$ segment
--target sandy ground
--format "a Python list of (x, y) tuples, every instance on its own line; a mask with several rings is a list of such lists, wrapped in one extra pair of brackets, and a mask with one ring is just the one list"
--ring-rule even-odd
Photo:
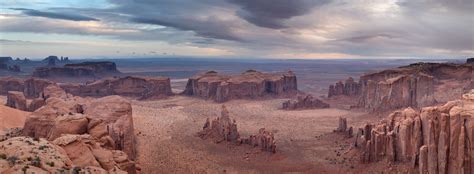
[(374, 121), (378, 119), (362, 112), (331, 108), (325, 109), (290, 111), (279, 110), (284, 99), (260, 100), (262, 101), (236, 100), (225, 103), (233, 118), (237, 121), (239, 131), (242, 137), (254, 134), (261, 128), (266, 128), (274, 133), (277, 143), (277, 154), (262, 152), (258, 149), (246, 145), (236, 146), (225, 143), (216, 144), (209, 140), (202, 140), (194, 135), (201, 130), (206, 118), (212, 118), (218, 116), (222, 104), (195, 98), (183, 96), (174, 96), (164, 100), (150, 101), (133, 101), (133, 114), (138, 143), (138, 161), (143, 173), (274, 173), (285, 172), (326, 173), (341, 172), (346, 173), (351, 171), (357, 163), (351, 159), (343, 159), (337, 155), (348, 149), (349, 139), (331, 132), (337, 127), (339, 117), (346, 117), (350, 126), (359, 127), (369, 121)]

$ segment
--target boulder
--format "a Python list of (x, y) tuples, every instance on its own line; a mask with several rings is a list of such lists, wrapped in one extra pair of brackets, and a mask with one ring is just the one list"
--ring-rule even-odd
[(296, 100), (290, 100), (283, 102), (282, 107), (283, 109), (287, 110), (306, 109), (325, 108), (329, 108), (329, 104), (326, 103), (316, 98), (315, 98), (311, 95), (306, 95), (305, 97), (299, 96), (298, 96)]
[(210, 72), (192, 77), (189, 79), (183, 94), (192, 96), (196, 96), (207, 99), (211, 99), (217, 102), (223, 102), (234, 99), (252, 99), (262, 97), (268, 95), (278, 96), (291, 93), (295, 93), (297, 90), (297, 84), (296, 77), (291, 71), (284, 73), (264, 73), (252, 70), (250, 70), (239, 75), (223, 75), (216, 72)]
[(28, 110), (27, 105), (27, 101), (23, 93), (18, 91), (9, 91), (7, 95), (7, 101), (6, 106), (7, 106), (21, 110), (26, 111)]

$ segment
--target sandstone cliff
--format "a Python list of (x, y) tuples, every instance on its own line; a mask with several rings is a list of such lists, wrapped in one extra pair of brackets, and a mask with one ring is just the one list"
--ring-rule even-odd
[(334, 85), (330, 85), (328, 93), (328, 97), (339, 96), (337, 95), (354, 96), (358, 96), (361, 92), (361, 88), (359, 83), (355, 82), (353, 78), (351, 77), (349, 77), (344, 83), (341, 81), (340, 81)]
[(393, 69), (389, 69), (374, 73), (366, 74), (360, 77), (359, 82), (355, 82), (350, 77), (345, 83), (339, 82), (335, 85), (331, 85), (328, 93), (328, 97), (341, 95), (348, 96), (356, 96), (358, 99), (357, 107), (365, 108), (372, 111), (383, 111), (409, 107), (418, 108), (432, 105), (438, 102), (446, 102), (460, 97), (462, 93), (474, 88), (474, 73), (472, 64), (434, 63), (416, 63)]
[(50, 81), (42, 79), (34, 78), (23, 79), (8, 77), (3, 77), (5, 78), (0, 78), (0, 94), (4, 95), (8, 93), (8, 91), (18, 91), (23, 92), (26, 98), (37, 98), (41, 96), (41, 94), (46, 87), (54, 83)]
[(190, 78), (183, 93), (186, 95), (196, 96), (207, 99), (211, 99), (217, 102), (224, 102), (233, 99), (256, 98), (268, 95), (282, 95), (298, 91), (297, 90), (297, 83), (296, 76), (291, 71), (284, 73), (266, 73), (250, 70), (239, 75), (222, 75), (215, 72), (210, 72)]
[(464, 95), (463, 99), (449, 102), (446, 105), (421, 108), (421, 111), (416, 111), (410, 108), (390, 114), (388, 118), (375, 125), (367, 125), (359, 130), (356, 140), (355, 145), (362, 150), (361, 160), (367, 163), (379, 161), (385, 159), (395, 162), (409, 163), (414, 167), (418, 167), (420, 173), (442, 174), (447, 173), (474, 173), (474, 139), (473, 135), (474, 129), (473, 119), (474, 113), (474, 90), (468, 94)]
[(74, 64), (67, 64), (61, 67), (50, 66), (50, 67), (37, 67), (33, 73), (33, 77), (40, 77), (44, 78), (49, 77), (58, 77), (56, 76), (63, 77), (98, 77), (108, 75), (112, 75), (120, 73), (117, 69), (115, 62), (102, 61), (104, 62), (85, 62)]
[(74, 84), (62, 84), (61, 87), (68, 93), (78, 96), (92, 96), (97, 97), (113, 95), (117, 95), (134, 97), (138, 97), (138, 99), (152, 99), (163, 98), (172, 95), (171, 87), (170, 83), (170, 79), (165, 77), (156, 77), (152, 78), (146, 77), (138, 77), (126, 76), (128, 77), (115, 78), (111, 78), (94, 82), (89, 84), (84, 85)]

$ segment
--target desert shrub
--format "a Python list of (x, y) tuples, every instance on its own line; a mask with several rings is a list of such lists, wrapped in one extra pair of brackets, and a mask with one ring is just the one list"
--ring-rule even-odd
[(11, 156), (6, 159), (11, 166), (12, 164), (12, 166), (16, 164), (19, 159), (17, 156)]
[(37, 167), (41, 167), (41, 159), (37, 156), (33, 159), (32, 159), (30, 164), (33, 166)]
[(2, 154), (4, 153), (0, 154), (0, 159), (6, 159), (7, 158), (6, 154)]

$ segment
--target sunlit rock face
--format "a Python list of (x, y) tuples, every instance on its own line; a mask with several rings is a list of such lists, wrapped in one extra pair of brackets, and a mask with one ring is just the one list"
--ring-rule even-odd
[(217, 102), (223, 102), (234, 99), (250, 99), (268, 96), (279, 96), (287, 94), (296, 93), (297, 89), (297, 82), (295, 74), (291, 71), (284, 73), (264, 73), (252, 70), (249, 70), (239, 75), (223, 75), (212, 71), (199, 75), (193, 77), (189, 79), (185, 90), (183, 93), (186, 95), (190, 95), (213, 100)]
[(474, 87), (474, 73), (472, 64), (434, 63), (416, 63), (410, 65), (363, 75), (359, 78), (359, 83), (350, 78), (344, 82), (339, 82), (329, 87), (328, 97), (340, 96), (340, 95), (358, 98), (358, 102), (357, 107), (364, 108), (370, 111), (384, 111), (397, 109), (407, 107), (419, 108), (432, 105), (441, 102), (453, 100), (460, 97), (463, 93), (468, 91)]
[(473, 135), (474, 129), (474, 121), (472, 120), (474, 115), (474, 90), (463, 96), (461, 100), (452, 101), (440, 106), (424, 107), (419, 111), (409, 108), (399, 111), (394, 112), (381, 122), (375, 125), (368, 125), (360, 129), (356, 141), (356, 147), (362, 148), (361, 161), (367, 163), (379, 161), (387, 158), (391, 161), (396, 162), (412, 163), (412, 167), (419, 167), (420, 173), (472, 173), (474, 168), (474, 156), (473, 147), (474, 139)]

